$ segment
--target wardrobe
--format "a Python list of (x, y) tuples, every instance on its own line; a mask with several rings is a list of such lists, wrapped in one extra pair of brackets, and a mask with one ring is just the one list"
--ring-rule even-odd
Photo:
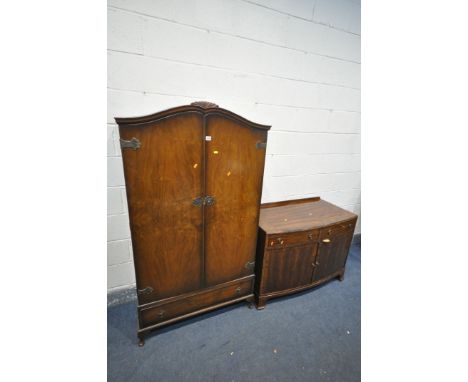
[(254, 272), (258, 225), (268, 126), (257, 124), (208, 102), (195, 102), (190, 105), (178, 107), (143, 117), (115, 118), (119, 128), (129, 213), (138, 299), (138, 336), (142, 347), (145, 334), (161, 326), (242, 300), (253, 302)]

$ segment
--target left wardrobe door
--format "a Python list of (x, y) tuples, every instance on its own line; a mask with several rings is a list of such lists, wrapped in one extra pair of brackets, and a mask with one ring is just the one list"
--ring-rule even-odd
[(193, 201), (198, 197), (203, 196), (203, 120), (201, 115), (196, 113), (180, 113), (149, 124), (127, 125), (119, 125), (121, 140), (130, 141), (135, 138), (141, 143), (139, 148), (123, 147), (122, 151), (135, 265), (137, 288), (139, 292), (139, 303), (142, 304), (202, 288), (203, 271), (202, 252), (203, 226), (203, 207)]

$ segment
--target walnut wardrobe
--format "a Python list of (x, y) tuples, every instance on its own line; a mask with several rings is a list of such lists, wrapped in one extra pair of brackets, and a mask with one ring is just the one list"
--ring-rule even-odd
[(144, 335), (161, 326), (232, 303), (244, 300), (253, 301), (254, 268), (258, 225), (268, 126), (251, 122), (229, 111), (207, 102), (196, 102), (190, 105), (174, 108), (148, 116), (131, 118), (115, 118), (119, 127), (133, 249), (138, 299), (139, 337), (141, 347), (144, 343)]

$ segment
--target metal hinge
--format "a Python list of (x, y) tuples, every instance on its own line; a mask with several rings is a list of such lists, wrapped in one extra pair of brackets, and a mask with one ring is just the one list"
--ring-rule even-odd
[(257, 142), (256, 144), (256, 148), (259, 149), (266, 149), (267, 143), (265, 142)]
[(155, 290), (151, 287), (146, 287), (146, 288), (139, 290), (138, 289), (138, 294), (141, 295), (145, 295), (150, 294)]
[(120, 144), (122, 149), (125, 148), (130, 148), (134, 150), (135, 150), (141, 147), (141, 143), (140, 142), (137, 138), (134, 137), (130, 140), (126, 140), (120, 139)]
[(247, 262), (244, 267), (247, 269), (252, 270), (253, 270), (255, 265), (255, 261), (251, 262)]

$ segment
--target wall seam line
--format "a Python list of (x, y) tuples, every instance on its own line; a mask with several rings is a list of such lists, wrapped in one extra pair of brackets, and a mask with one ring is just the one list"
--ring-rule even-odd
[(113, 9), (126, 12), (132, 14), (160, 20), (167, 22), (185, 26), (197, 29), (211, 33), (216, 33), (255, 42), (267, 45), (281, 48), (295, 51), (307, 54), (310, 54), (322, 57), (324, 57), (340, 61), (349, 62), (361, 65), (361, 62), (318, 53), (310, 51), (300, 49), (292, 48), (287, 46), (271, 43), (265, 41), (259, 40), (254, 39), (217, 30), (209, 29), (202, 27), (190, 24), (188, 24), (169, 19), (148, 14), (138, 11), (131, 10), (115, 6), (108, 6), (109, 9)]

